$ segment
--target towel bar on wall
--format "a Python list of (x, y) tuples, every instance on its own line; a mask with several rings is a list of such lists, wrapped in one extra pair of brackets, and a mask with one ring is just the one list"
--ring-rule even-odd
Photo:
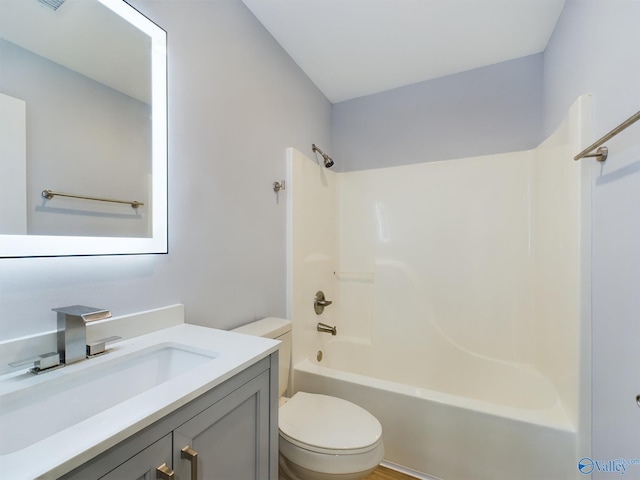
[[(576, 161), (582, 158), (594, 157), (598, 162), (603, 162), (607, 159), (608, 153), (608, 148), (601, 145), (640, 119), (640, 111), (639, 111), (623, 122), (618, 126), (578, 154), (574, 158)], [(597, 147), (596, 153), (589, 153), (596, 149)]]
[(136, 209), (139, 207), (144, 205), (144, 203), (136, 201), (126, 201), (111, 199), (89, 196), (57, 192), (48, 189), (42, 190), (42, 197), (47, 199), (51, 199), (55, 196), (61, 196), (66, 197), (83, 199), (106, 202), (126, 204), (130, 205)]

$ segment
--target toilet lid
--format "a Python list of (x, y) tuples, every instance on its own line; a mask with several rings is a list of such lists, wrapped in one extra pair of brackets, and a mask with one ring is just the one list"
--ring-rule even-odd
[(298, 392), (286, 403), (279, 410), (279, 428), (281, 432), (290, 438), (306, 445), (323, 449), (340, 450), (349, 450), (360, 449), (372, 446), (382, 437), (382, 427), (378, 420), (364, 409), (348, 401), (334, 397), (316, 394)]

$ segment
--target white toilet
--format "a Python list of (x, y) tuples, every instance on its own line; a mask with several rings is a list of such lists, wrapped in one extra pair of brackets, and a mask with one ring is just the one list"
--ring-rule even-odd
[(287, 387), (291, 362), (291, 321), (269, 317), (238, 328), (234, 332), (277, 339), (282, 341), (279, 364), (279, 395), (280, 399), (279, 418), (279, 461), (281, 478), (287, 480), (360, 480), (372, 472), (385, 456), (380, 422), (366, 410), (348, 401), (330, 396), (300, 392), (287, 399), (283, 395)]

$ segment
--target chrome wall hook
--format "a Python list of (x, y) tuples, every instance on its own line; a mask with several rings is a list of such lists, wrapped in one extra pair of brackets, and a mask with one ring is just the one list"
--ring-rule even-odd
[(277, 182), (277, 181), (273, 183), (273, 189), (276, 193), (280, 191), (281, 190), (285, 190), (285, 180), (280, 181), (282, 182)]

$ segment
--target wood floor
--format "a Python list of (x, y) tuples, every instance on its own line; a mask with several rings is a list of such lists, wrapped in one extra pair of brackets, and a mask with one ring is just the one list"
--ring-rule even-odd
[(363, 480), (415, 480), (415, 477), (410, 476), (382, 466), (378, 466), (376, 470)]

